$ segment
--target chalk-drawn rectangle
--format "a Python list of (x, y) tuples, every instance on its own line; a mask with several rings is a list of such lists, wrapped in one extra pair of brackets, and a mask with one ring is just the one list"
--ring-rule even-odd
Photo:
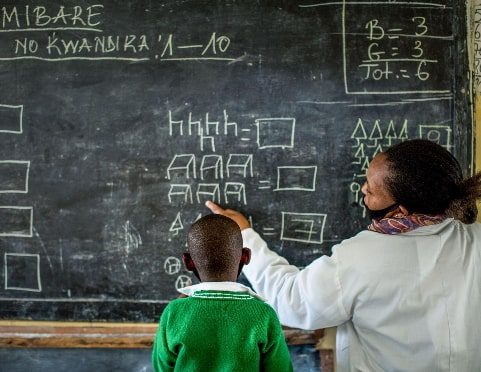
[(277, 169), (277, 188), (273, 191), (315, 191), (315, 186), (317, 170), (317, 166), (279, 166)]
[(32, 237), (33, 225), (33, 207), (5, 206), (0, 206), (0, 236), (7, 237)]
[[(445, 32), (452, 27), (443, 28), (442, 25), (450, 25), (452, 21), (442, 5), (425, 3), (425, 7), (416, 9), (416, 17), (406, 20), (401, 19), (396, 8), (406, 6), (406, 2), (385, 1), (365, 2), (355, 2), (342, 0), (342, 50), (344, 82), (345, 93), (359, 95), (380, 94), (384, 95), (399, 94), (441, 93), (446, 94), (451, 93), (451, 78), (449, 68), (444, 68), (445, 56), (450, 55), (453, 35)], [(402, 44), (412, 45), (412, 48), (399, 48)]]
[(28, 193), (28, 185), (30, 165), (30, 161), (0, 160), (0, 193)]
[(449, 150), (453, 149), (452, 148), (451, 140), (452, 130), (449, 126), (445, 125), (427, 124), (419, 125), (419, 138), (428, 140), (436, 143), (444, 147)]
[(259, 149), (272, 148), (294, 148), (295, 125), (296, 121), (295, 118), (263, 118), (255, 120), (257, 128), (257, 142)]
[(5, 279), (4, 281), (6, 290), (20, 290), (34, 292), (41, 292), (40, 267), (40, 256), (37, 254), (11, 253), (4, 253), (4, 275)]
[(19, 134), (23, 133), (23, 105), (18, 105), (16, 106), (0, 104), (0, 133), (8, 133)]
[(282, 217), (281, 240), (285, 240), (316, 244), (322, 244), (324, 228), (327, 215), (325, 214), (311, 213), (302, 213), (282, 212)]

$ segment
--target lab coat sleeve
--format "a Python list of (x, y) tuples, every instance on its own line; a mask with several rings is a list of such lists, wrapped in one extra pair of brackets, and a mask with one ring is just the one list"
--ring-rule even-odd
[(269, 304), (275, 309), (282, 324), (291, 327), (306, 329), (316, 329), (335, 326), (347, 321), (351, 316), (343, 306), (343, 292), (339, 278), (339, 269), (335, 250), (332, 256), (322, 256), (301, 270), (291, 264), (285, 259), (269, 249), (266, 243), (253, 229), (249, 228), (242, 231), (244, 246), (251, 249), (252, 253), (251, 263), (245, 266), (243, 271), (256, 292), (266, 299)]

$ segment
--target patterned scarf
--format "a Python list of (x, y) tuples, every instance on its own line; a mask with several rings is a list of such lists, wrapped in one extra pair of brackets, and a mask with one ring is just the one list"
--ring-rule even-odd
[(371, 224), (368, 226), (368, 230), (384, 234), (396, 235), (397, 234), (408, 232), (423, 226), (427, 226), (437, 224), (442, 222), (448, 217), (444, 214), (435, 215), (415, 214), (401, 217), (389, 217), (378, 220), (373, 219)]

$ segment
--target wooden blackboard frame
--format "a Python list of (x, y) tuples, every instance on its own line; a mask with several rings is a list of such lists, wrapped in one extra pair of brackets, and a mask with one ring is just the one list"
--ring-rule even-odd
[[(151, 349), (158, 326), (156, 323), (116, 323), (82, 322), (29, 321), (0, 321), (0, 348), (54, 348), (58, 349), (77, 348), (92, 349), (96, 348), (117, 349)], [(284, 336), (288, 345), (315, 345), (319, 353), (322, 371), (330, 372), (334, 371), (334, 350), (320, 347), (320, 342), (325, 335), (324, 330), (308, 331), (283, 327)]]
[[(158, 327), (158, 323), (112, 323), (90, 322), (20, 321), (0, 321), (0, 347), (25, 347), (82, 348), (151, 348)], [(307, 331), (293, 328), (283, 327), (284, 336), (288, 345), (297, 345), (316, 344), (324, 335), (324, 330)]]

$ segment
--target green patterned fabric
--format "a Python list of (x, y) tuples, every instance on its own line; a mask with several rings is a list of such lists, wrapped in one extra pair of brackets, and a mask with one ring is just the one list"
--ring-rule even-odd
[(277, 371), (293, 371), (288, 350), (277, 315), (269, 305), (245, 292), (215, 291), (203, 290), (194, 292), (191, 297), (174, 300), (167, 306), (162, 315), (156, 336), (152, 355), (154, 371)]

